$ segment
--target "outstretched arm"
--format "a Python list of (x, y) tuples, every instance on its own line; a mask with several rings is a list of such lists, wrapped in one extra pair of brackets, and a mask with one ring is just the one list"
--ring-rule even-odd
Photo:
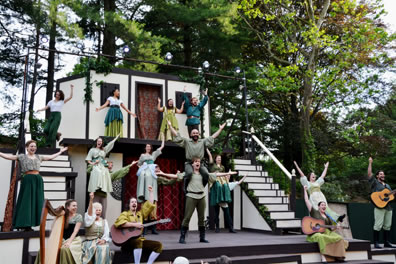
[(66, 100), (65, 98), (64, 103), (66, 103), (72, 99), (73, 95), (73, 89), (74, 87), (71, 83), (70, 88), (71, 90), (70, 95)]
[(226, 122), (224, 122), (224, 123), (220, 125), (218, 130), (211, 136), (214, 138), (215, 138), (219, 136), (221, 132), (224, 128), (226, 124)]
[(170, 130), (173, 135), (173, 136), (177, 136), (177, 132), (172, 126), (171, 122), (168, 120), (167, 123), (168, 121), (168, 125)]
[(298, 165), (296, 161), (294, 161), (294, 164), (301, 177), (302, 177), (306, 176), (304, 174)]
[(17, 155), (7, 154), (0, 152), (0, 157), (1, 157), (8, 160), (17, 160)]
[(98, 108), (95, 109), (96, 111), (97, 112), (108, 106), (110, 103), (109, 99), (108, 101), (107, 99), (106, 101), (103, 105)]
[(162, 142), (160, 148), (159, 146), (159, 150), (162, 151), (163, 147), (164, 149), (165, 139), (164, 140), (165, 137), (162, 137), (162, 138)]
[(176, 107), (176, 113), (180, 114), (183, 113), (184, 109), (184, 107), (185, 101), (183, 101), (180, 109), (177, 109)]
[(328, 168), (329, 164), (329, 162), (328, 162), (324, 165), (325, 167), (320, 177), (320, 178), (324, 179), (327, 173)]
[(161, 105), (161, 100), (162, 99), (158, 98), (158, 102), (157, 109), (158, 111), (163, 112), (164, 110), (163, 106), (162, 108)]
[(43, 161), (51, 160), (54, 159), (60, 155), (64, 152), (68, 150), (68, 147), (64, 147), (66, 148), (60, 148), (62, 149), (58, 152), (52, 155), (45, 157), (42, 158)]
[(40, 109), (36, 110), (36, 112), (44, 111), (50, 108), (49, 107), (47, 104), (46, 106)]
[(212, 156), (210, 151), (207, 147), (206, 149), (209, 159), (209, 164), (213, 164), (215, 162), (213, 160), (213, 156)]
[(215, 173), (217, 177), (220, 177), (230, 175), (234, 175), (238, 173), (236, 172), (231, 171), (227, 172), (223, 172), (225, 173), (219, 172), (217, 172)]
[(242, 179), (241, 178), (238, 182), (238, 186), (239, 185), (245, 180), (248, 175), (249, 174), (245, 174)]
[(127, 108), (125, 106), (122, 102), (121, 104), (120, 104), (123, 109), (129, 114), (136, 118), (136, 114), (132, 112)]
[[(175, 174), (165, 173), (161, 171), (157, 173), (156, 174), (156, 175), (161, 176), (167, 177), (170, 178), (176, 179), (178, 178), (177, 174)], [(179, 172), (180, 171), (176, 172), (179, 173)]]
[(368, 178), (371, 179), (372, 177), (372, 164), (373, 160), (370, 156), (369, 158), (368, 173)]
[(304, 186), (304, 197), (305, 203), (307, 207), (309, 212), (311, 212), (312, 208), (312, 206), (311, 202), (310, 202), (308, 197), (307, 190), (308, 189), (307, 186)]

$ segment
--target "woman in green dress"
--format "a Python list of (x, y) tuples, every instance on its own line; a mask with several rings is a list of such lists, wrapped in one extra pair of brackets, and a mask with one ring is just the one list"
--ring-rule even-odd
[(161, 107), (161, 100), (162, 99), (158, 98), (158, 104), (157, 109), (159, 112), (163, 112), (163, 117), (160, 130), (159, 140), (162, 140), (162, 136), (166, 141), (171, 140), (173, 140), (173, 136), (169, 128), (169, 126), (167, 122), (169, 120), (171, 123), (173, 128), (177, 131), (179, 130), (178, 123), (175, 114), (179, 114), (183, 113), (184, 108), (184, 104), (185, 102), (183, 101), (180, 109), (176, 108), (174, 105), (173, 99), (168, 99), (167, 101), (167, 105), (163, 107)]
[(33, 230), (31, 227), (40, 226), (42, 207), (44, 200), (44, 187), (43, 180), (39, 173), (41, 162), (54, 159), (67, 150), (68, 148), (63, 148), (57, 153), (47, 156), (43, 156), (35, 154), (37, 149), (37, 144), (35, 140), (30, 140), (25, 143), (27, 154), (21, 154), (17, 155), (7, 154), (0, 152), (0, 157), (9, 160), (18, 160), (21, 171), (23, 175), (18, 196), (12, 223), (14, 229), (23, 229), (27, 231)]
[(89, 205), (84, 217), (85, 229), (85, 239), (82, 244), (83, 258), (83, 264), (95, 263), (106, 264), (112, 264), (111, 256), (109, 244), (110, 238), (109, 234), (110, 234), (107, 220), (101, 218), (102, 210), (102, 205), (99, 203), (93, 203), (94, 197), (94, 193), (90, 193), (90, 198)]
[[(334, 228), (327, 228), (324, 233), (315, 233), (307, 236), (307, 242), (317, 242), (319, 246), (320, 252), (322, 256), (322, 261), (326, 262), (328, 260), (344, 261), (346, 253), (346, 249), (348, 248), (348, 241), (344, 240), (341, 236), (334, 231), (338, 227), (334, 224)], [(304, 197), (305, 203), (310, 213), (311, 217), (318, 219), (324, 220), (326, 225), (332, 225), (335, 223), (327, 217), (326, 212), (327, 203), (323, 201), (318, 202), (318, 210), (314, 209), (309, 198), (307, 193), (308, 187), (304, 185)]]
[[(148, 219), (143, 219), (147, 222), (149, 222), (156, 219), (156, 215), (158, 195), (158, 187), (157, 176), (155, 172), (156, 168), (156, 164), (154, 163), (158, 156), (162, 154), (162, 150), (164, 147), (164, 138), (160, 147), (156, 151), (152, 152), (152, 145), (148, 144), (145, 147), (145, 153), (141, 154), (138, 163), (139, 169), (137, 173), (138, 180), (137, 187), (137, 199), (140, 204), (148, 200), (150, 193), (146, 190), (148, 190), (148, 186), (152, 186), (154, 198), (155, 209), (149, 215)], [(158, 234), (154, 226), (152, 226), (152, 234)]]
[(106, 155), (111, 151), (114, 146), (115, 141), (121, 136), (119, 135), (115, 138), (105, 146), (102, 137), (97, 138), (95, 143), (95, 147), (91, 148), (87, 155), (86, 159), (85, 159), (88, 164), (92, 165), (92, 170), (90, 176), (88, 187), (88, 192), (95, 192), (100, 189), (102, 192), (109, 193), (113, 191), (112, 186), (111, 176), (109, 171), (107, 167), (108, 167), (107, 162), (105, 159)]
[(98, 108), (96, 108), (96, 112), (100, 111), (108, 106), (110, 107), (106, 115), (105, 120), (105, 131), (104, 136), (113, 137), (120, 135), (120, 137), (123, 137), (123, 127), (122, 129), (123, 121), (123, 116), (120, 107), (121, 107), (129, 114), (134, 117), (137, 115), (133, 113), (128, 109), (126, 107), (120, 98), (120, 93), (119, 89), (115, 89), (111, 92), (111, 96), (109, 96), (104, 104)]
[(62, 246), (60, 250), (59, 261), (60, 264), (82, 264), (82, 240), (78, 233), (83, 222), (83, 218), (82, 215), (77, 213), (77, 202), (74, 200), (67, 200), (65, 204), (65, 221)]
[(61, 112), (64, 104), (71, 100), (73, 96), (73, 89), (74, 87), (71, 83), (70, 88), (70, 96), (65, 99), (65, 96), (62, 90), (57, 90), (55, 93), (55, 98), (48, 102), (47, 106), (36, 111), (44, 111), (50, 108), (50, 115), (48, 119), (44, 128), (44, 132), (46, 136), (46, 145), (53, 148), (55, 147), (57, 138), (58, 140), (61, 134), (57, 132), (60, 125), (61, 119)]

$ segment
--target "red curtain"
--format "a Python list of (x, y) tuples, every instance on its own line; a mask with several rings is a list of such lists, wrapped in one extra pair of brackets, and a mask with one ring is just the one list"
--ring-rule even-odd
[[(181, 181), (172, 185), (158, 185), (157, 219), (171, 218), (171, 222), (165, 224), (157, 225), (157, 230), (171, 230), (180, 229), (182, 219), (184, 212), (184, 194)], [(126, 205), (129, 198), (136, 197), (137, 179), (136, 173), (137, 171), (137, 166), (133, 166), (127, 176), (125, 176), (124, 195), (123, 200)], [(162, 158), (157, 158), (155, 163), (160, 167), (163, 172), (168, 173), (174, 173), (178, 170), (182, 171), (184, 167), (183, 161), (176, 159)], [(138, 157), (127, 157), (124, 164), (128, 164), (138, 159)]]
[(137, 114), (139, 123), (138, 136), (141, 139), (157, 139), (159, 134), (160, 126), (160, 117), (159, 113), (157, 109), (158, 99), (160, 95), (160, 91), (159, 86), (154, 86), (142, 84), (138, 84), (138, 110)]

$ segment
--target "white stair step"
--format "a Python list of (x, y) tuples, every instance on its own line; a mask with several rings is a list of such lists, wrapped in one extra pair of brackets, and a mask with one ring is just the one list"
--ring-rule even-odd
[(248, 188), (252, 190), (271, 190), (273, 184), (269, 183), (248, 183)]
[(264, 204), (267, 208), (269, 212), (284, 211), (290, 210), (289, 209), (289, 205), (287, 204)]
[(283, 198), (281, 197), (259, 197), (259, 203), (262, 204), (270, 203), (271, 204), (283, 204), (284, 202), (283, 203)]
[(252, 176), (265, 176), (264, 173), (265, 172), (259, 171), (240, 171), (239, 169), (238, 174), (241, 176), (245, 175)]
[[(52, 160), (53, 161), (68, 161), (69, 159), (68, 155), (59, 155), (59, 156)], [(41, 156), (48, 157), (52, 155), (50, 155), (39, 155)]]
[(44, 191), (44, 196), (45, 198), (50, 200), (53, 199), (63, 200), (67, 199), (67, 193), (65, 192), (58, 192), (48, 191)]
[(272, 183), (273, 181), (273, 179), (269, 177), (253, 177), (247, 176), (245, 180), (245, 182), (250, 183)]
[(301, 228), (301, 220), (297, 219), (293, 219), (289, 220), (276, 220), (276, 228)]
[(44, 171), (59, 172), (72, 172), (72, 168), (68, 167), (70, 168), (56, 167), (47, 167), (41, 166), (40, 169), (40, 171)]
[(66, 183), (64, 182), (44, 182), (44, 190), (65, 190), (66, 188)]
[(277, 220), (278, 219), (294, 219), (295, 217), (295, 213), (291, 211), (287, 211), (289, 212), (270, 212), (270, 218), (273, 219)]
[(276, 190), (272, 190), (273, 189), (269, 190), (254, 190), (255, 197), (256, 196), (278, 196), (278, 191)]
[(262, 169), (262, 167), (261, 166), (249, 165), (235, 165), (234, 168), (235, 170), (242, 171), (261, 171)]
[(57, 161), (52, 160), (48, 161), (43, 161), (41, 164), (41, 166), (50, 167), (70, 167), (70, 161)]
[(237, 165), (237, 164), (240, 165), (251, 165), (251, 161), (250, 160), (238, 159), (234, 159), (234, 164)]
[(66, 177), (60, 176), (42, 176), (44, 182), (64, 182), (66, 181)]

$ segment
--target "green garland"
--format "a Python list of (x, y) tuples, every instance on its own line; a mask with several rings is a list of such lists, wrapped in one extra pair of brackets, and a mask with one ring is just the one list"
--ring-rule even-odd
[(241, 185), (240, 184), (242, 190), (243, 190), (250, 200), (258, 210), (260, 214), (271, 228), (273, 231), (275, 228), (275, 222), (274, 220), (270, 218), (270, 215), (268, 211), (268, 208), (264, 205), (259, 204), (259, 199), (255, 196), (254, 191), (249, 189), (248, 187), (248, 183), (242, 182)]

